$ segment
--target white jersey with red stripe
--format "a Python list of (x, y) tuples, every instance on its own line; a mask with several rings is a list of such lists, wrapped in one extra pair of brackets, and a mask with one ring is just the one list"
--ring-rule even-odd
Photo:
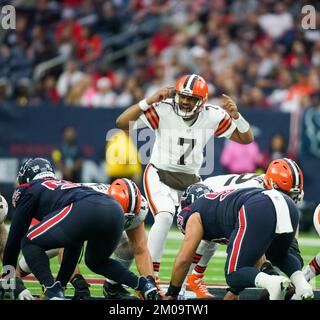
[(215, 191), (222, 191), (230, 189), (254, 188), (264, 188), (264, 174), (248, 173), (243, 174), (235, 174), (221, 175), (210, 177), (206, 179), (202, 182), (208, 186)]
[[(125, 227), (125, 231), (128, 231), (134, 229), (140, 225), (146, 218), (149, 209), (147, 201), (142, 195), (141, 197), (141, 208), (139, 213), (133, 217), (131, 217), (128, 219), (126, 219)], [(110, 187), (110, 184), (96, 183), (81, 183), (81, 185), (89, 187), (99, 192), (101, 192), (107, 194)]]
[(172, 99), (167, 99), (159, 103), (154, 104), (141, 115), (135, 123), (133, 128), (137, 128), (148, 127), (155, 132), (156, 137), (151, 156), (150, 162), (158, 168), (163, 170), (193, 174), (198, 174), (203, 162), (203, 149), (212, 136), (229, 138), (235, 129), (236, 126), (229, 114), (220, 107), (206, 104), (199, 114), (197, 120), (192, 124), (188, 123), (175, 113)]

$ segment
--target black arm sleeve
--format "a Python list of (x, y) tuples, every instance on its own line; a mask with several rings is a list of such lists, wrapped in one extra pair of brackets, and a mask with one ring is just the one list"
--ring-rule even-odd
[(6, 246), (4, 251), (3, 260), (3, 266), (8, 265), (12, 265), (16, 268), (18, 258), (20, 250), (21, 245), (21, 241), (27, 232), (33, 217), (33, 210), (34, 202), (32, 194), (25, 194), (20, 200), (14, 212), (10, 229)]

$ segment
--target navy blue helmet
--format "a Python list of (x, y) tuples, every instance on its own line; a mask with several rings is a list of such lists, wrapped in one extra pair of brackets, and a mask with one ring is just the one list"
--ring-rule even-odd
[(196, 200), (205, 194), (209, 193), (213, 193), (212, 189), (206, 185), (201, 183), (198, 183), (191, 185), (185, 190), (180, 198), (180, 203), (181, 209), (190, 205)]
[(18, 173), (17, 180), (19, 184), (19, 185), (30, 182), (34, 179), (44, 178), (49, 177), (55, 178), (55, 172), (54, 168), (51, 163), (51, 162), (43, 158), (31, 158), (27, 160), (26, 160), (21, 167)]

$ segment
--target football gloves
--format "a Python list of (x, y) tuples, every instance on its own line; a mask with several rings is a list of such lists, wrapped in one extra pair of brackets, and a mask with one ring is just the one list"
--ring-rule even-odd
[(0, 299), (3, 300), (34, 300), (34, 298), (30, 291), (26, 288), (21, 278), (17, 277), (11, 279), (15, 282), (14, 289), (10, 288), (6, 288), (6, 290), (3, 286), (3, 281), (5, 280), (1, 280), (0, 287)]
[(152, 277), (148, 276), (149, 280), (145, 277), (142, 276), (138, 278), (138, 284), (136, 288), (135, 289), (140, 299), (145, 300), (160, 300), (161, 298), (159, 294), (158, 290), (155, 284), (155, 280)]

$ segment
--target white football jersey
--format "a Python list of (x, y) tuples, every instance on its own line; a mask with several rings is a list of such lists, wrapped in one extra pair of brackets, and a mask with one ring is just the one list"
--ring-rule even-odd
[[(146, 218), (148, 211), (149, 207), (147, 201), (142, 195), (141, 200), (141, 207), (140, 212), (136, 215), (132, 217), (126, 217), (125, 222), (125, 231), (131, 230), (134, 229), (140, 225)], [(108, 194), (108, 190), (110, 186), (110, 184), (97, 183), (81, 183), (81, 185), (92, 188), (93, 189), (99, 192), (103, 193)]]
[(219, 137), (230, 137), (236, 127), (228, 113), (218, 106), (206, 105), (200, 113), (196, 121), (190, 126), (179, 116), (174, 112), (172, 99), (168, 99), (159, 103), (154, 104), (141, 115), (135, 123), (133, 128), (137, 128), (148, 127), (155, 132), (155, 141), (152, 152), (150, 162), (158, 168), (161, 169), (174, 172), (180, 172), (192, 174), (198, 174), (202, 165), (204, 148), (207, 143), (214, 136)]
[(258, 188), (264, 188), (264, 174), (247, 173), (243, 174), (234, 174), (222, 175), (210, 177), (206, 179), (202, 182), (208, 186), (215, 191), (222, 191), (230, 189), (234, 189), (253, 188), (253, 187)]

